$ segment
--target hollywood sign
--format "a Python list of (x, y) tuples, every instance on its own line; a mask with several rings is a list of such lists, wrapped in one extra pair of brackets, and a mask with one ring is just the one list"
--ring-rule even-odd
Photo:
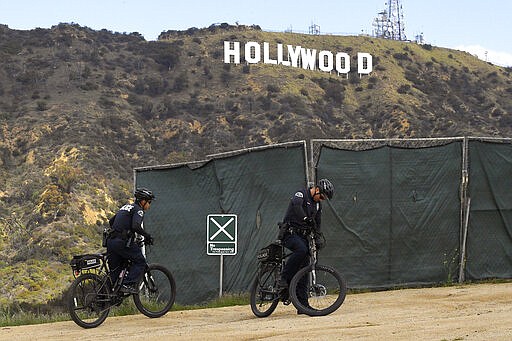
[[(348, 74), (351, 68), (350, 57), (347, 53), (340, 52), (334, 53), (322, 50), (317, 52), (317, 49), (309, 49), (298, 46), (286, 45), (286, 52), (283, 44), (276, 44), (273, 54), (277, 59), (271, 59), (270, 43), (263, 42), (263, 47), (258, 42), (247, 42), (244, 47), (244, 58), (246, 63), (251, 64), (261, 63), (294, 67), (302, 67), (303, 69), (316, 70), (317, 68), (322, 71), (329, 72), (335, 71), (341, 74)], [(239, 64), (241, 60), (241, 55), (240, 42), (236, 42), (224, 41), (224, 63), (232, 63)], [(360, 74), (369, 74), (372, 70), (372, 56), (368, 53), (357, 53), (357, 72)]]

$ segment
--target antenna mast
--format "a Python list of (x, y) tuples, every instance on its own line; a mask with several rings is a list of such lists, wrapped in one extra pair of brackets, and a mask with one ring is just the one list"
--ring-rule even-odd
[(378, 17), (374, 19), (373, 25), (374, 27), (374, 36), (381, 38), (403, 41), (407, 39), (405, 33), (405, 27), (402, 4), (402, 0), (388, 0), (387, 4), (386, 2), (387, 9), (382, 11), (378, 13)]
[(309, 28), (309, 34), (316, 35), (320, 35), (320, 26), (316, 24), (315, 24), (312, 22), (311, 26)]

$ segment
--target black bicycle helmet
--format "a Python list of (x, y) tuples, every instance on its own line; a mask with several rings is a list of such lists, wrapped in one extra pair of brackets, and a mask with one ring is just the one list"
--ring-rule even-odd
[(135, 198), (138, 200), (145, 200), (150, 201), (155, 199), (155, 195), (151, 191), (146, 188), (137, 188), (134, 193)]
[(319, 188), (320, 192), (320, 194), (324, 194), (328, 199), (332, 199), (334, 192), (334, 187), (332, 183), (327, 179), (324, 178), (319, 180), (317, 186)]

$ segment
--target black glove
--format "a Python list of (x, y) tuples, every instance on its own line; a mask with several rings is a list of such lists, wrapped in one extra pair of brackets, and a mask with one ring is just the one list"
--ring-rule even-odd
[(318, 232), (316, 232), (315, 235), (315, 242), (317, 250), (319, 250), (325, 247), (326, 242), (325, 238), (322, 233)]
[(136, 240), (135, 238), (135, 242), (139, 247), (143, 247), (145, 243), (145, 242), (146, 241), (141, 238), (137, 238)]
[(309, 226), (314, 226), (314, 222), (313, 218), (309, 217), (304, 217), (304, 222)]
[(144, 239), (144, 244), (147, 245), (152, 245), (154, 244), (154, 240), (152, 236), (149, 234), (147, 234)]

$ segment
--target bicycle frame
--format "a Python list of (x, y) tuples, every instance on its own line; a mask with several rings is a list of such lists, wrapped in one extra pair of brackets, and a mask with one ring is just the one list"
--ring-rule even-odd
[[(307, 237), (309, 248), (309, 262), (308, 267), (312, 267), (311, 276), (309, 279), (310, 288), (311, 287), (316, 284), (316, 277), (315, 266), (317, 263), (317, 250), (313, 232), (307, 233)], [(286, 252), (283, 245), (282, 251), (282, 255), (280, 261), (275, 263), (272, 267), (271, 271), (268, 273), (267, 278), (262, 278), (262, 282), (266, 282), (273, 272), (277, 270), (276, 278), (280, 278), (287, 258), (293, 254), (292, 252)], [(259, 267), (260, 266), (269, 266), (269, 263), (260, 263)], [(278, 296), (272, 299), (275, 300), (279, 300), (282, 298)]]
[[(287, 253), (283, 246), (280, 259), (278, 262), (259, 262), (258, 269), (258, 273), (264, 267), (271, 267), (270, 271), (264, 271), (268, 273), (266, 278), (260, 278), (262, 283), (266, 283), (272, 275), (272, 274), (276, 273), (274, 278), (280, 278), (282, 272), (287, 258), (293, 254), (291, 252)], [(274, 296), (272, 301), (280, 300), (282, 298), (278, 296), (273, 292), (268, 292)], [(277, 286), (275, 286), (273, 290), (277, 290)], [(262, 275), (259, 273), (258, 276), (259, 277)], [(268, 268), (265, 269), (268, 270)]]
[(132, 264), (129, 260), (123, 260), (120, 265), (113, 268), (108, 263), (108, 253), (102, 253), (78, 255), (74, 256), (70, 263), (75, 279), (71, 284), (67, 301), (67, 307), (73, 321), (78, 325), (84, 328), (95, 328), (104, 322), (111, 308), (118, 306), (128, 297), (133, 297), (133, 301), (138, 310), (147, 317), (154, 318), (161, 317), (169, 311), (174, 303), (176, 296), (176, 284), (171, 272), (161, 264), (156, 263), (148, 264), (146, 260), (143, 276), (140, 280), (139, 290), (135, 293), (121, 290), (127, 272)]
[[(108, 254), (105, 252), (103, 252), (100, 259), (101, 265), (99, 268), (85, 269), (78, 269), (73, 271), (73, 275), (76, 279), (79, 276), (84, 273), (94, 273), (98, 275), (102, 278), (100, 289), (106, 286), (109, 288), (108, 293), (105, 298), (99, 298), (99, 300), (109, 304), (102, 310), (106, 310), (123, 301), (123, 300), (130, 295), (119, 295), (119, 290), (123, 282), (126, 271), (128, 271), (130, 264), (128, 259), (115, 269), (111, 270), (108, 263)], [(121, 269), (120, 274), (115, 281), (112, 282), (111, 273), (119, 268)]]
[(309, 266), (312, 268), (311, 272), (311, 276), (309, 279), (310, 288), (316, 284), (316, 274), (315, 267), (317, 263), (318, 259), (317, 258), (317, 249), (313, 231), (309, 232), (307, 236), (309, 248), (310, 260)]
[[(323, 316), (334, 312), (344, 301), (346, 293), (346, 283), (342, 276), (334, 269), (328, 266), (318, 264), (318, 250), (315, 237), (317, 237), (314, 230), (300, 235), (307, 240), (308, 249), (308, 264), (300, 269), (294, 275), (289, 283), (287, 291), (278, 286), (287, 257), (293, 254), (293, 251), (285, 255), (284, 246), (281, 251), (283, 256), (279, 259), (277, 255), (266, 262), (259, 262), (257, 276), (251, 287), (251, 308), (256, 317), (267, 317), (273, 312), (280, 301), (286, 305), (293, 303), (299, 314), (306, 314), (310, 316)], [(258, 255), (258, 260), (265, 259), (265, 252), (270, 247), (265, 247)]]

